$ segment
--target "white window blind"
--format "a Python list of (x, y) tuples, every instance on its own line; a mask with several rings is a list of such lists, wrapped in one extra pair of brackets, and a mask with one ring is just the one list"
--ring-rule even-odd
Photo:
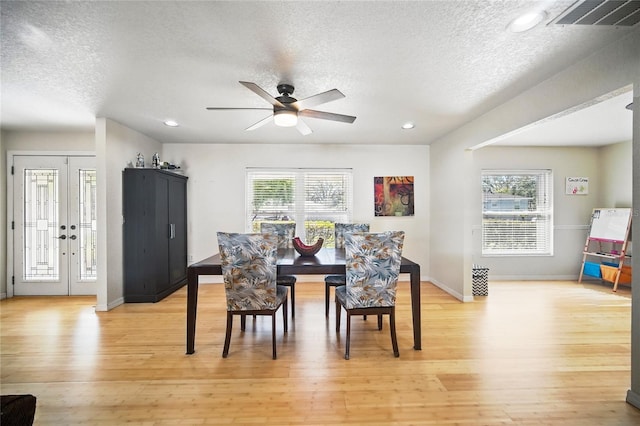
[(296, 235), (309, 243), (322, 236), (325, 240), (325, 246), (333, 246), (334, 222), (350, 222), (352, 217), (352, 169), (267, 169), (249, 168), (247, 172), (247, 189), (246, 193), (247, 207), (247, 232), (259, 232), (261, 222), (296, 222)]
[(482, 231), (482, 255), (553, 255), (553, 237), (552, 174), (550, 170), (484, 170), (482, 174), (482, 202), (483, 208)]

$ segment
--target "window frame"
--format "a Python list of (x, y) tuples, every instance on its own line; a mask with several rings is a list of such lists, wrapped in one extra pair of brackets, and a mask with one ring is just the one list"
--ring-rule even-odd
[[(483, 169), (481, 173), (481, 253), (483, 257), (554, 256), (553, 172), (549, 169)], [(517, 194), (510, 194), (514, 199), (512, 208), (504, 209), (505, 203), (501, 203), (498, 198), (488, 197), (485, 185), (485, 179), (490, 176), (501, 177), (535, 176), (535, 208), (531, 208), (532, 201), (528, 201), (529, 207), (523, 211), (521, 204), (522, 200), (518, 200), (518, 208), (516, 208), (515, 197), (523, 197)], [(504, 241), (500, 241), (494, 236), (500, 231), (500, 224), (496, 224), (496, 219), (501, 217), (506, 218), (518, 216), (520, 220), (512, 220), (513, 227), (506, 223), (505, 229), (512, 229), (511, 238), (505, 236)], [(485, 210), (487, 203), (498, 208)], [(534, 243), (535, 247), (522, 247), (528, 243)], [(490, 243), (499, 244), (504, 243), (498, 247), (490, 247)], [(534, 225), (532, 230), (531, 225), (527, 226), (527, 222)]]
[[(286, 209), (274, 209), (274, 221), (294, 221), (296, 225), (296, 235), (308, 243), (314, 242), (307, 240), (307, 222), (313, 222), (313, 219), (306, 220), (310, 214), (325, 218), (315, 220), (334, 222), (351, 222), (353, 215), (353, 169), (349, 168), (271, 168), (251, 167), (246, 169), (245, 208), (245, 226), (246, 232), (259, 232), (254, 224), (259, 222), (254, 220), (255, 212), (253, 203), (254, 199), (254, 183), (261, 177), (273, 176), (274, 179), (294, 179), (292, 187), (292, 199)], [(306, 184), (309, 177), (314, 177), (314, 182), (322, 182), (322, 174), (326, 175), (339, 176), (342, 181), (344, 198), (337, 209), (333, 212), (330, 208), (325, 210), (322, 205), (311, 206), (307, 194), (308, 188)], [(325, 247), (331, 247), (333, 243), (333, 225), (330, 230), (325, 229)], [(311, 235), (310, 238), (315, 240), (319, 235)], [(286, 195), (280, 198), (286, 200), (290, 197)], [(276, 217), (281, 213), (282, 218)]]

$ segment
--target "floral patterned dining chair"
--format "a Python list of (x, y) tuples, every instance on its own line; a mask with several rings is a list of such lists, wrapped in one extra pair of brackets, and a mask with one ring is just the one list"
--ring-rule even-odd
[(282, 305), (283, 309), (284, 332), (287, 333), (287, 287), (276, 285), (277, 251), (277, 239), (275, 235), (229, 233), (219, 232), (217, 234), (223, 276), (224, 280), (227, 309), (227, 321), (225, 341), (222, 355), (225, 359), (228, 354), (234, 315), (241, 315), (241, 329), (245, 330), (246, 315), (270, 315), (272, 319), (272, 357), (276, 360), (276, 312)]
[[(278, 249), (289, 249), (293, 248), (292, 238), (294, 238), (296, 225), (295, 223), (270, 223), (266, 222), (261, 224), (261, 233), (267, 233), (276, 235), (278, 238)], [(285, 286), (290, 289), (290, 296), (291, 314), (292, 318), (295, 318), (295, 285), (297, 278), (292, 275), (277, 275), (277, 284)]]
[[(336, 333), (340, 330), (341, 307), (345, 309), (347, 316), (345, 352), (345, 359), (349, 360), (351, 321), (351, 315), (389, 315), (391, 338), (394, 356), (399, 357), (395, 323), (395, 309), (397, 282), (399, 277), (404, 235), (404, 231), (390, 231), (382, 233), (358, 233), (345, 235), (346, 265), (346, 285), (337, 287), (335, 291), (336, 311)], [(379, 329), (382, 327), (379, 321)]]
[[(335, 223), (335, 248), (344, 248), (344, 237), (345, 233), (362, 232), (369, 232), (370, 228), (369, 224), (365, 223)], [(330, 298), (330, 287), (344, 286), (346, 282), (346, 276), (343, 274), (333, 274), (325, 277), (325, 315), (327, 318), (329, 314)]]

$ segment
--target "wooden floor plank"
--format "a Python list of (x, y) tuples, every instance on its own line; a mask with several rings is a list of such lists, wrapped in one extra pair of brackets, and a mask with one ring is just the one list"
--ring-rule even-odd
[(324, 283), (299, 281), (296, 287), (296, 316), (285, 335), (282, 330), (282, 316), (277, 317), (278, 360), (271, 360), (271, 324), (269, 318), (249, 319), (246, 332), (241, 333), (236, 323), (227, 360), (221, 357), (226, 318), (222, 284), (200, 285), (195, 355), (185, 355), (186, 287), (157, 304), (125, 304), (109, 312), (94, 313), (95, 297), (18, 297), (1, 301), (1, 394), (31, 393), (37, 397), (36, 425), (213, 425), (217, 424), (304, 425), (547, 425), (640, 425), (640, 411), (624, 402), (630, 379), (630, 290), (622, 286), (617, 293), (598, 282), (490, 282), (489, 296), (476, 298), (474, 303), (461, 303), (430, 283), (422, 282), (423, 350), (414, 352), (408, 282), (400, 283), (397, 310), (397, 323), (400, 358), (393, 358), (387, 320), (379, 332), (375, 318), (353, 320), (351, 360), (344, 360), (344, 313), (342, 329), (336, 334), (333, 303), (328, 321), (324, 315)]

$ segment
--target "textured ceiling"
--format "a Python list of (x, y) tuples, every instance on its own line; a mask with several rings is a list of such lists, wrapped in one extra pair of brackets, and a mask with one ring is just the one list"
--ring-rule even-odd
[[(574, 2), (569, 1), (480, 1), (266, 2), (161, 1), (155, 2), (1, 2), (1, 128), (50, 130), (93, 129), (95, 117), (108, 117), (165, 143), (253, 143), (428, 144), (599, 49), (640, 29), (596, 28), (585, 26), (546, 25)], [(206, 106), (249, 107), (270, 107), (265, 101), (237, 82), (253, 81), (276, 97), (276, 85), (282, 81), (295, 85), (298, 100), (336, 87), (347, 96), (314, 109), (357, 116), (353, 125), (305, 118), (314, 133), (303, 137), (293, 128), (278, 128), (272, 123), (250, 132), (243, 130), (268, 115), (266, 111), (206, 111)], [(529, 32), (516, 34), (505, 29), (511, 20), (525, 12), (544, 8), (548, 12), (545, 22)], [(170, 129), (161, 123), (166, 119), (175, 119), (181, 126)], [(413, 130), (400, 129), (406, 120), (416, 123)]]

